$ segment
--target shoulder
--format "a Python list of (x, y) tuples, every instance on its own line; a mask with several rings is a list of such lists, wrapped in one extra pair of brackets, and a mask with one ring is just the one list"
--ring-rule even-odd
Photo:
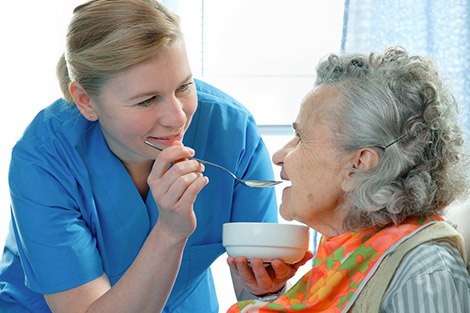
[(242, 118), (248, 119), (252, 118), (250, 113), (243, 104), (230, 95), (219, 89), (207, 83), (200, 80), (195, 80), (199, 106), (202, 106), (204, 110), (215, 110), (229, 114), (233, 116), (238, 116)]
[(92, 133), (90, 129), (97, 126), (83, 118), (75, 107), (62, 100), (58, 100), (38, 113), (26, 129), (13, 148), (11, 158), (9, 176), (11, 188), (16, 187), (21, 188), (25, 179), (29, 179), (33, 177), (44, 178), (45, 172), (59, 174), (66, 178), (73, 178), (65, 172), (66, 167), (68, 170), (82, 168), (83, 164), (83, 151), (86, 149), (87, 141), (85, 137)]
[(76, 147), (83, 143), (83, 138), (96, 123), (89, 122), (82, 116), (74, 104), (67, 103), (64, 99), (59, 99), (38, 113), (27, 127), (19, 140), (15, 145), (14, 150), (21, 150), (31, 148), (45, 153), (49, 150), (53, 150), (53, 153), (57, 153), (56, 149), (60, 147)]
[(456, 278), (468, 280), (468, 275), (461, 255), (457, 248), (447, 242), (442, 242), (432, 241), (419, 245), (413, 249), (405, 256), (397, 269), (395, 276), (400, 276), (403, 281), (410, 280), (420, 275), (427, 274), (432, 274), (439, 271), (446, 271), (453, 274)]
[(60, 138), (61, 142), (66, 142), (77, 141), (79, 136), (90, 127), (91, 123), (83, 118), (75, 105), (67, 103), (64, 99), (59, 99), (38, 113), (28, 126), (19, 141), (25, 141), (30, 144), (37, 145), (52, 141), (56, 138)]
[(470, 309), (470, 277), (467, 271), (461, 255), (456, 247), (446, 242), (438, 242), (432, 241), (420, 245), (409, 252), (403, 259), (396, 271), (383, 299), (381, 307), (383, 312), (407, 311), (422, 312), (437, 312), (438, 307), (443, 308), (447, 312), (454, 312), (455, 309), (465, 307)]
[(209, 84), (199, 80), (195, 80), (197, 90), (198, 102), (198, 108), (196, 113), (187, 132), (188, 139), (194, 136), (196, 141), (195, 144), (199, 146), (203, 145), (207, 138), (214, 137), (218, 138), (219, 142), (230, 142), (230, 146), (234, 148), (239, 147), (247, 148), (247, 146), (252, 146), (256, 147), (259, 143), (260, 137), (255, 120), (249, 111), (236, 99), (224, 92)]

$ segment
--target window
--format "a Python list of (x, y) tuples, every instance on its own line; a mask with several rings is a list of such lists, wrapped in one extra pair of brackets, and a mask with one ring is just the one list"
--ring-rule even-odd
[(164, 2), (180, 15), (190, 58), (195, 77), (201, 78), (234, 96), (244, 104), (253, 114), (262, 131), (270, 132), (274, 128), (268, 126), (289, 126), (295, 120), (301, 99), (313, 86), (315, 66), (320, 58), (331, 52), (338, 52), (340, 48), (342, 25), (342, 0), (326, 1), (297, 0), (291, 2), (264, 0), (174, 0)]

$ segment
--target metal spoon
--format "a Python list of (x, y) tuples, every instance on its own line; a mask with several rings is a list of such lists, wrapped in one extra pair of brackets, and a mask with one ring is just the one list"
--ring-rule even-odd
[[(249, 187), (258, 188), (262, 188), (271, 187), (276, 185), (280, 183), (282, 183), (282, 181), (265, 180), (247, 180), (239, 178), (229, 170), (224, 167), (214, 163), (193, 157), (192, 159), (193, 159), (203, 164), (205, 164), (213, 166), (223, 170), (229, 174), (236, 180), (245, 185)], [(162, 148), (146, 140), (143, 142), (149, 146), (154, 148), (162, 152), (164, 148)]]

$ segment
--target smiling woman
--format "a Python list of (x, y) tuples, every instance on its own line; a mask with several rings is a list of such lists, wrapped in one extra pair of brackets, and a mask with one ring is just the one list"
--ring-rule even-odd
[[(131, 172), (134, 163), (139, 160), (148, 159), (148, 152), (144, 156), (141, 148), (143, 141), (148, 140), (157, 145), (163, 147), (171, 146), (174, 141), (182, 141), (185, 132), (189, 126), (197, 107), (196, 89), (193, 81), (184, 43), (179, 40), (157, 56), (122, 71), (116, 76), (108, 80), (100, 95), (88, 97), (86, 89), (77, 81), (70, 84), (70, 92), (78, 108), (84, 117), (91, 121), (99, 121), (108, 146)], [(154, 125), (162, 125), (166, 130), (160, 130)]]
[[(90, 2), (75, 9), (68, 27), (63, 55), (59, 58), (57, 73), (63, 96), (37, 113), (13, 148), (9, 171), (12, 220), (0, 266), (0, 310), (11, 312), (82, 312), (150, 312), (166, 310), (178, 312), (219, 312), (210, 265), (222, 252), (222, 225), (227, 222), (277, 222), (276, 198), (273, 188), (249, 188), (214, 168), (206, 168), (192, 157), (196, 155), (224, 165), (240, 177), (272, 179), (273, 175), (269, 155), (252, 116), (240, 102), (209, 84), (193, 78), (177, 16), (155, 0), (101, 0)], [(307, 261), (307, 256), (293, 265), (281, 262), (272, 271), (261, 265), (246, 269), (259, 279), (259, 283), (247, 282), (245, 277), (233, 276), (237, 294), (252, 292), (251, 297), (281, 289), (300, 266)], [(145, 141), (165, 147), (162, 152), (146, 145)]]

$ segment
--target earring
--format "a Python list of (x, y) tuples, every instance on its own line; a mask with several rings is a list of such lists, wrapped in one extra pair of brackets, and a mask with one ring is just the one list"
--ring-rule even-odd
[(94, 114), (93, 113), (89, 113), (89, 116), (90, 118), (94, 118)]

